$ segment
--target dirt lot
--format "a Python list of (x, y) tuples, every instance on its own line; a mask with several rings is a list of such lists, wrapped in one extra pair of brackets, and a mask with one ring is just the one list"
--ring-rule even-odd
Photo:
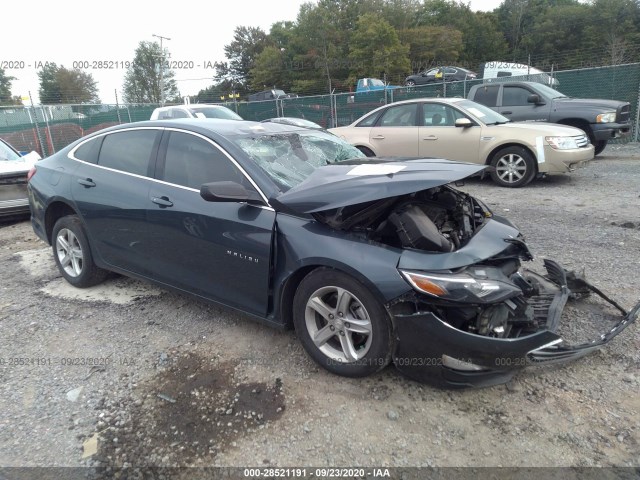
[[(416, 466), (611, 466), (640, 467), (640, 338), (638, 325), (633, 325), (597, 354), (560, 368), (527, 369), (507, 385), (478, 390), (442, 391), (405, 379), (392, 367), (368, 379), (337, 378), (318, 368), (304, 353), (293, 332), (280, 332), (258, 324), (241, 314), (117, 276), (92, 290), (73, 290), (57, 274), (49, 247), (35, 238), (27, 221), (0, 225), (0, 264), (3, 275), (0, 298), (0, 466), (379, 466), (399, 467)], [(524, 232), (537, 259), (533, 266), (540, 271), (542, 257), (556, 259), (567, 267), (586, 271), (587, 277), (629, 309), (640, 297), (640, 147), (611, 147), (583, 171), (538, 181), (523, 189), (500, 189), (488, 181), (472, 180), (460, 188), (485, 200), (495, 212), (510, 217)], [(589, 332), (595, 327), (578, 318), (567, 330), (571, 332)]]

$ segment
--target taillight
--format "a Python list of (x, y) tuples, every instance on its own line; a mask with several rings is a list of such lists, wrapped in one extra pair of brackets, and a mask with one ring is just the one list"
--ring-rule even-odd
[(34, 166), (32, 166), (27, 175), (27, 181), (31, 180), (31, 178), (35, 175), (36, 171), (36, 167)]

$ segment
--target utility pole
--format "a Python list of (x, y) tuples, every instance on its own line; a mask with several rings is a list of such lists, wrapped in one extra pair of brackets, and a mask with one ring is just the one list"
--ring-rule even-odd
[(160, 73), (159, 71), (160, 79), (160, 90), (161, 106), (164, 106), (165, 102), (164, 95), (163, 70), (164, 70), (164, 59), (163, 40), (171, 40), (171, 38), (159, 35), (153, 34), (151, 35), (160, 39), (160, 45), (161, 53), (160, 62), (161, 60), (160, 67)]

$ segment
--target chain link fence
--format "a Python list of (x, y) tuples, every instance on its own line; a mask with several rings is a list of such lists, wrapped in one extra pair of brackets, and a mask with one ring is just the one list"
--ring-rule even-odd
[[(0, 137), (20, 151), (36, 151), (44, 157), (52, 154), (85, 135), (110, 126), (149, 119), (157, 104), (84, 105), (57, 105), (0, 107)], [(397, 101), (427, 97), (465, 97), (472, 86), (484, 80), (435, 83), (422, 86), (396, 88), (360, 93), (339, 93), (254, 102), (231, 102), (223, 104), (233, 110), (246, 120), (259, 121), (282, 116), (303, 118), (314, 122), (326, 128), (351, 124), (361, 116), (382, 105)], [(579, 98), (602, 98), (629, 102), (631, 106), (632, 135), (613, 142), (638, 141), (640, 73), (640, 62), (632, 64), (561, 71), (551, 73), (557, 82), (555, 88), (568, 96)], [(527, 80), (527, 76), (496, 79), (491, 81)]]

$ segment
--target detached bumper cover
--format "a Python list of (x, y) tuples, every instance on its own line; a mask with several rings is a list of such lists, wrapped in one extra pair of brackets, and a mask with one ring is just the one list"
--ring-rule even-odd
[[(640, 312), (640, 303), (628, 312), (598, 289), (573, 273), (566, 271), (553, 261), (545, 260), (547, 272), (546, 279), (556, 286), (556, 292), (549, 297), (531, 301), (537, 317), (542, 314), (547, 317), (546, 328), (536, 333), (518, 338), (492, 338), (462, 331), (448, 324), (430, 312), (394, 316), (398, 341), (393, 362), (401, 372), (418, 381), (453, 387), (486, 386), (507, 382), (518, 370), (531, 365), (542, 365), (567, 362), (584, 356), (603, 346), (636, 320)], [(620, 311), (623, 316), (614, 327), (593, 341), (578, 345), (568, 345), (555, 333), (564, 307), (572, 291), (577, 293), (593, 292)], [(455, 359), (447, 363), (447, 357)]]

